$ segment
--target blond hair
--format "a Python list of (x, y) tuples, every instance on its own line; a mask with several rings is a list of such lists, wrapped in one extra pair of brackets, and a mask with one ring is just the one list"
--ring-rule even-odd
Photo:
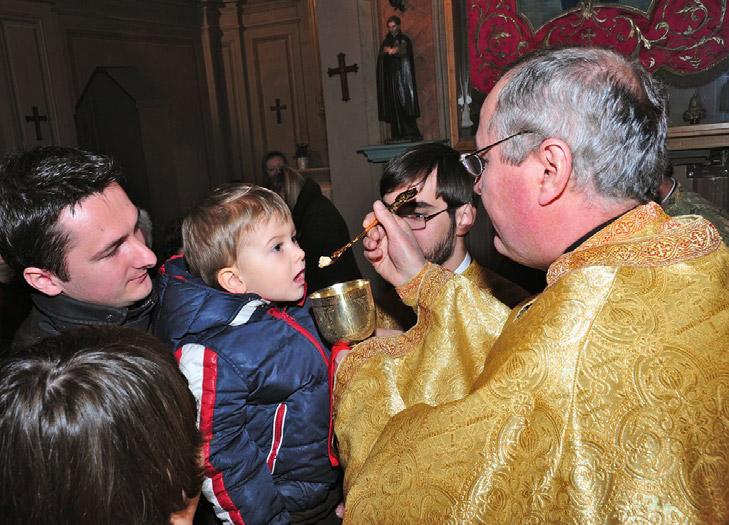
[(207, 285), (219, 289), (217, 274), (219, 270), (231, 265), (235, 262), (239, 245), (244, 240), (244, 236), (259, 225), (275, 217), (285, 220), (290, 219), (291, 213), (285, 202), (275, 192), (259, 186), (238, 183), (224, 186), (216, 189), (184, 219), (182, 226), (183, 252), (191, 273), (202, 278)]
[(282, 166), (276, 174), (272, 177), (271, 184), (271, 189), (281, 196), (291, 210), (293, 210), (303, 187), (305, 182), (304, 178), (299, 172), (288, 166)]

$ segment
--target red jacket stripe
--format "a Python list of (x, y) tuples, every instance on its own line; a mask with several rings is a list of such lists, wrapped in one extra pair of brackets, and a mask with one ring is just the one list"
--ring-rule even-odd
[(273, 474), (275, 467), (277, 456), (283, 441), (283, 433), (287, 407), (284, 403), (280, 403), (276, 409), (273, 424), (272, 439), (271, 448), (267, 457), (267, 465), (271, 473)]
[(203, 442), (204, 466), (205, 473), (212, 481), (214, 494), (222, 508), (226, 510), (235, 525), (245, 525), (243, 518), (230, 497), (224, 485), (223, 475), (214, 468), (210, 462), (210, 443), (213, 434), (214, 412), (216, 397), (217, 367), (217, 354), (205, 347), (203, 361), (203, 377), (202, 392), (200, 404), (200, 431)]

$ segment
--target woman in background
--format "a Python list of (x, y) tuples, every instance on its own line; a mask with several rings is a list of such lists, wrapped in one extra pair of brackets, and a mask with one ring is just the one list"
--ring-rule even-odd
[(294, 169), (283, 165), (270, 178), (271, 189), (280, 195), (291, 209), (300, 247), (305, 251), (306, 268), (305, 273), (309, 293), (333, 284), (361, 278), (352, 250), (346, 251), (333, 265), (319, 269), (318, 262), (320, 256), (328, 255), (348, 242), (350, 238), (347, 226), (342, 216), (332, 202), (322, 194), (321, 188), (315, 181), (304, 177)]

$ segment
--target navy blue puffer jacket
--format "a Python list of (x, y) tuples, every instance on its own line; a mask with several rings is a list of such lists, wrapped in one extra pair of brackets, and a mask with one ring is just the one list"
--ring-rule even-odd
[(164, 264), (158, 283), (160, 303), (154, 322), (154, 333), (173, 346), (181, 369), (198, 403), (198, 423), (203, 439), (205, 470), (204, 494), (212, 503), (219, 518), (228, 523), (239, 524), (288, 523), (290, 511), (310, 509), (324, 500), (339, 475), (330, 460), (328, 367), (330, 357), (329, 350), (320, 340), (308, 305), (279, 308), (253, 294), (236, 295), (214, 289), (189, 273), (183, 258), (175, 258)]

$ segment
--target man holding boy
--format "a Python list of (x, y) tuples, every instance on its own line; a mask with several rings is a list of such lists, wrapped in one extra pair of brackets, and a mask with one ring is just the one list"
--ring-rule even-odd
[(180, 367), (198, 403), (206, 478), (202, 490), (222, 522), (234, 524), (293, 523), (336, 523), (335, 510), (341, 499), (338, 462), (332, 451), (329, 402), (330, 352), (319, 338), (306, 296), (304, 252), (299, 248), (291, 214), (285, 202), (273, 191), (241, 183), (216, 190), (183, 221), (183, 257), (169, 260), (162, 268), (159, 283), (160, 306), (155, 318), (155, 333), (175, 348)]
[[(729, 518), (729, 352), (729, 252), (715, 227), (703, 219), (689, 216), (671, 220), (654, 201), (665, 166), (667, 122), (663, 89), (640, 66), (604, 49), (575, 48), (543, 51), (520, 62), (497, 83), (482, 106), (476, 151), (465, 161), (496, 231), (495, 249), (519, 263), (548, 270), (546, 291), (512, 311), (469, 281), (426, 262), (411, 232), (379, 202), (373, 210), (382, 225), (370, 231), (365, 243), (366, 255), (380, 274), (396, 286), (403, 299), (434, 318), (433, 331), (448, 332), (451, 344), (402, 352), (359, 354), (357, 345), (337, 371), (336, 431), (347, 478), (346, 519), (352, 523), (379, 522), (405, 523), (624, 522), (726, 522)], [(371, 427), (349, 432), (350, 421), (366, 419)]]
[(148, 270), (156, 264), (156, 257), (146, 244), (139, 226), (139, 212), (118, 183), (120, 173), (116, 164), (107, 157), (72, 148), (48, 146), (10, 157), (0, 167), (0, 254), (10, 267), (34, 289), (32, 312), (17, 331), (13, 345), (19, 347), (27, 346), (44, 337), (88, 325), (124, 326), (147, 330), (156, 300)]

